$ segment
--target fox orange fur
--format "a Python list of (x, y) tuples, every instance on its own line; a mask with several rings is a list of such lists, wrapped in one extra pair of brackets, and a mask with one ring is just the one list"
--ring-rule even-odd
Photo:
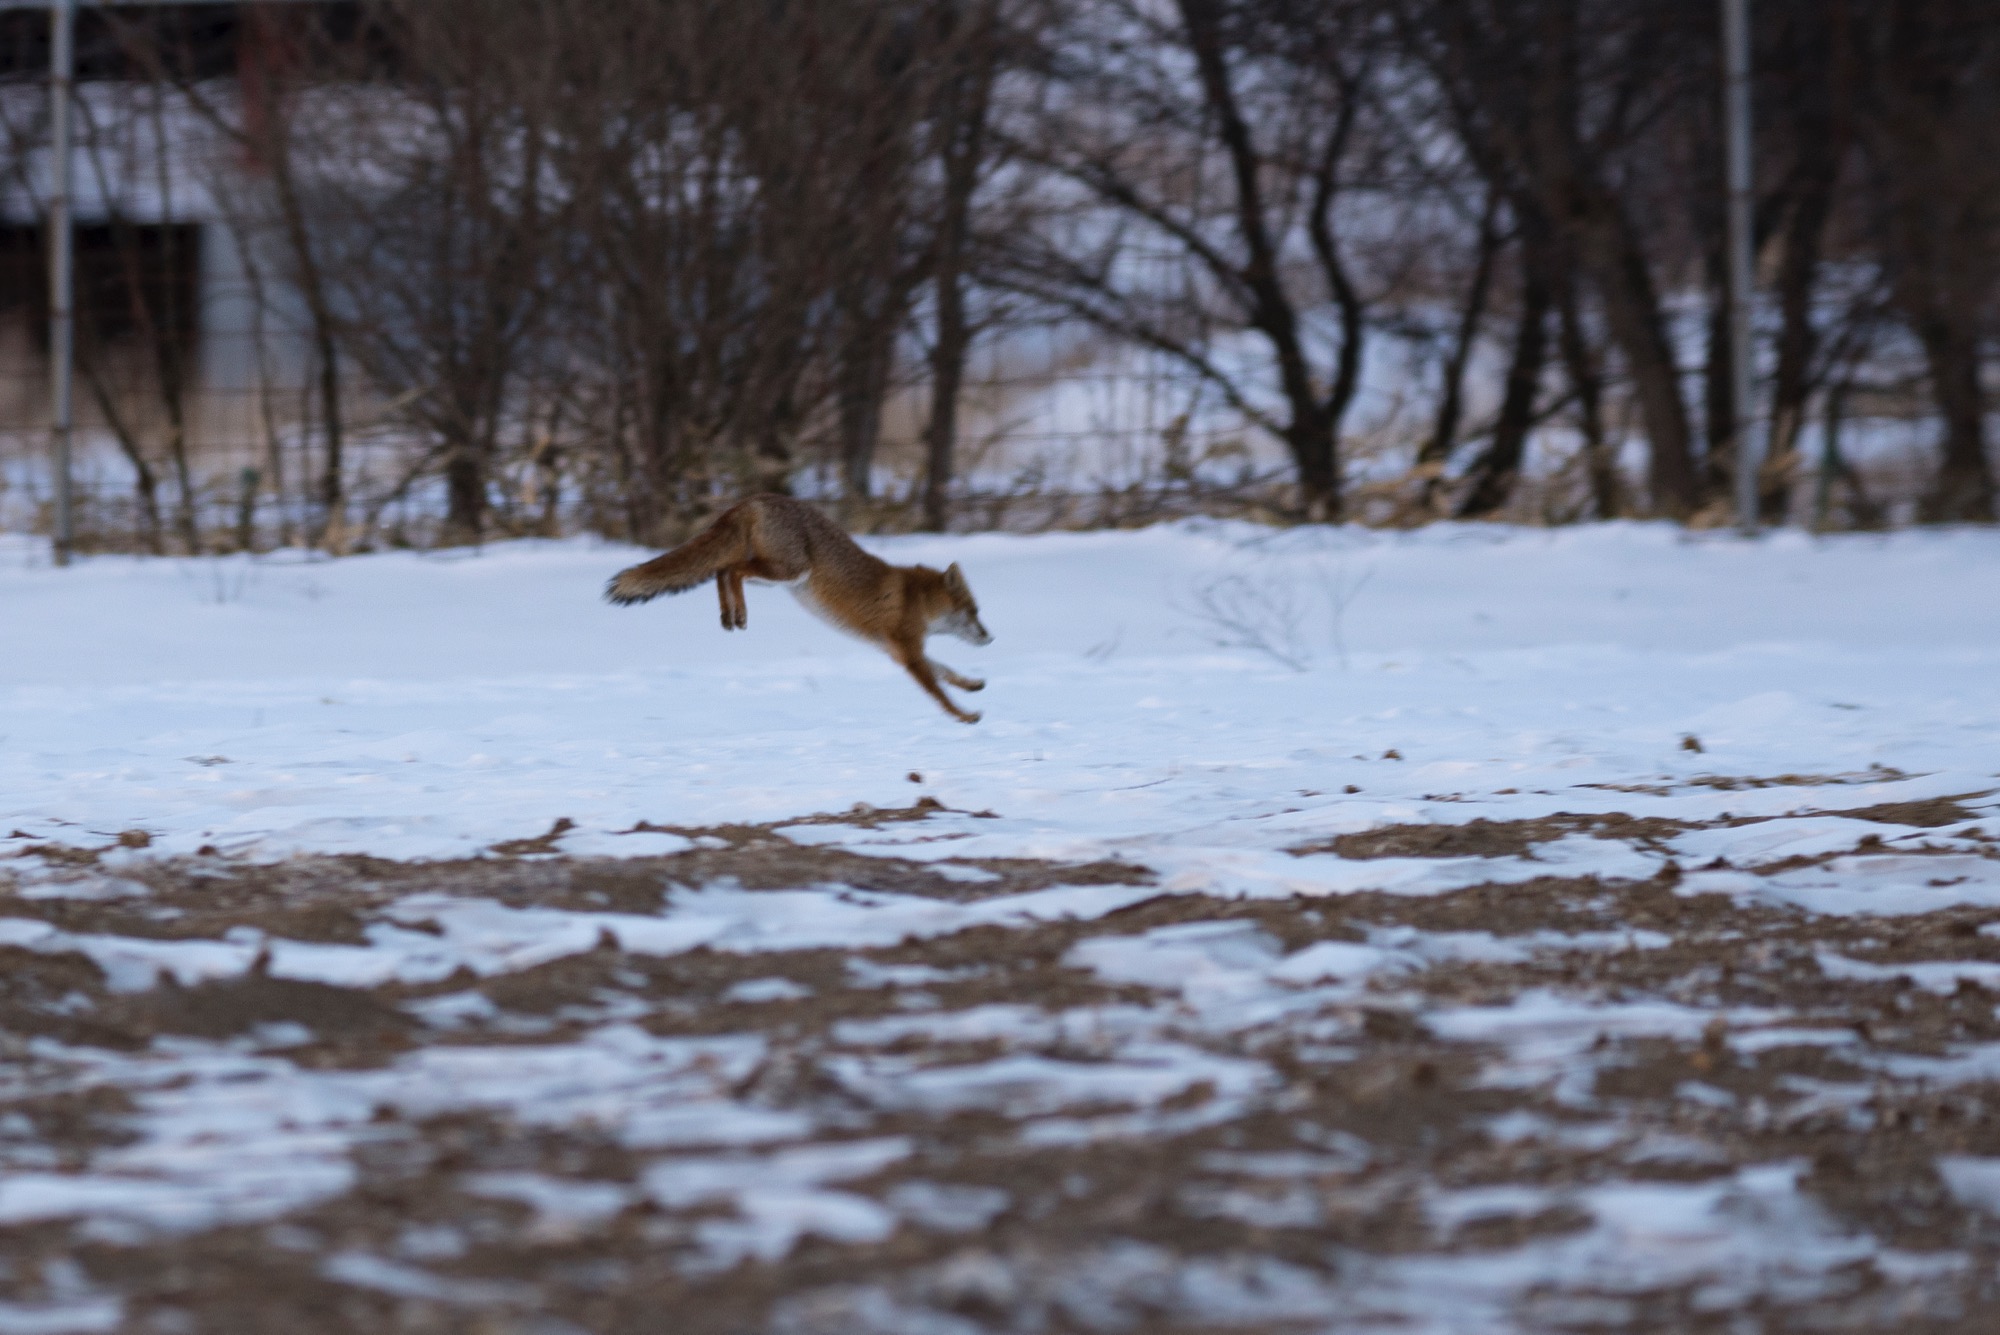
[(621, 606), (689, 590), (716, 578), (724, 630), (747, 628), (743, 586), (745, 579), (788, 584), (802, 604), (836, 627), (882, 647), (956, 720), (975, 724), (981, 715), (963, 710), (944, 693), (939, 678), (965, 691), (981, 691), (984, 681), (964, 676), (926, 656), (925, 637), (932, 633), (949, 633), (976, 646), (992, 640), (979, 619), (977, 605), (956, 563), (941, 572), (924, 566), (895, 566), (867, 553), (831, 521), (800, 500), (762, 493), (730, 507), (695, 537), (661, 556), (618, 572), (607, 585), (606, 599)]

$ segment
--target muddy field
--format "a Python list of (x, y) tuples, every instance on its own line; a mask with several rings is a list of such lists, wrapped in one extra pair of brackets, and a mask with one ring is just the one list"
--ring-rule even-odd
[[(1423, 894), (1370, 891), (1231, 899), (1173, 889), (1137, 863), (893, 857), (800, 842), (799, 829), (978, 819), (931, 803), (788, 822), (673, 830), (693, 847), (659, 859), (566, 859), (532, 833), (468, 860), (150, 858), (143, 838), (31, 847), (0, 878), (0, 1331), (935, 1332), (1198, 1330), (1989, 1331), (2000, 1302), (2000, 908), (1834, 917), (1708, 890), (1672, 860), (1647, 880), (1552, 874)], [(1605, 811), (1532, 820), (1382, 827), (1292, 849), (1300, 859), (1521, 858), (1578, 835), (1659, 849), (1698, 823)], [(1866, 832), (1846, 847), (1732, 869), (1761, 877), (1885, 858), (1935, 858), (1942, 882), (2000, 857), (1990, 794), (1823, 811)], [(885, 924), (795, 945), (787, 897), (811, 886)], [(717, 897), (774, 913), (760, 935), (660, 936)]]

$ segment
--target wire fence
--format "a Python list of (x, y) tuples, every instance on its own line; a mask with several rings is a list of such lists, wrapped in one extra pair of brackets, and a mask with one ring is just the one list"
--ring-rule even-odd
[[(337, 530), (340, 550), (439, 542), (447, 500), (437, 441), (413, 424), (399, 399), (374, 392), (350, 374), (343, 397), (338, 515), (329, 513), (327, 432), (309, 331), (295, 301), (250, 284), (222, 224), (178, 225), (181, 247), (117, 251), (103, 235), (83, 246), (74, 490), (80, 549), (218, 551), (320, 543)], [(1293, 512), (1291, 463), (1279, 441), (1173, 356), (1107, 338), (1074, 321), (1009, 325), (977, 344), (960, 397), (958, 463), (949, 523), (962, 529), (1128, 524), (1193, 513), (1285, 518)], [(1918, 374), (1830, 396), (1801, 436), (1808, 467), (1792, 489), (1793, 519), (1819, 526), (1867, 527), (1908, 521), (1934, 462), (1935, 419)], [(1352, 519), (1398, 525), (1436, 518), (1439, 471), (1414, 468), (1435, 413), (1437, 350), (1421, 334), (1380, 330), (1341, 447)], [(0, 528), (52, 531), (46, 283), (34, 227), (0, 228)], [(808, 443), (793, 457), (785, 482), (800, 494), (835, 503), (852, 526), (894, 530), (918, 522), (930, 404), (921, 343), (905, 341), (884, 397), (868, 497), (853, 496), (834, 452)], [(606, 528), (595, 456), (579, 429), (524, 410), (485, 481), (493, 536), (554, 535)], [(1502, 519), (1563, 523), (1593, 514), (1576, 423), (1555, 386)], [(1494, 411), (1502, 368), (1474, 363), (1458, 457), (1475, 454)], [(1629, 414), (1610, 423), (1618, 461), (1635, 492), (1645, 447)], [(178, 327), (146, 329), (131, 310), (182, 309)], [(1222, 351), (1241, 365), (1257, 361), (1256, 343), (1241, 334)], [(1693, 336), (1704, 314), (1694, 302), (1682, 317)], [(132, 253), (154, 264), (133, 278)], [(161, 356), (162, 338), (181, 341), (173, 356)]]
[[(1198, 513), (1281, 519), (1289, 513), (1291, 470), (1281, 445), (1171, 362), (1059, 329), (1004, 343), (979, 359), (962, 393), (959, 484), (953, 497), (951, 527), (969, 529), (1123, 525)], [(170, 424), (137, 370), (122, 380), (113, 412), (81, 395), (73, 472), (79, 550), (144, 550), (148, 528), (137, 451), (142, 452), (171, 548), (212, 551), (259, 550), (313, 541), (328, 523), (319, 495), (327, 459), (305, 376), (256, 385), (201, 383), (185, 396), (185, 476), (160, 449)], [(362, 391), (345, 404), (343, 507), (347, 550), (435, 543), (446, 504), (434, 445), (397, 416), (393, 405)], [(1915, 396), (1886, 395), (1840, 424), (1847, 477), (1832, 481), (1860, 497), (1818, 497), (1819, 522), (1848, 527), (1908, 522), (1932, 464), (1935, 423)], [(1343, 441), (1352, 519), (1400, 525), (1431, 518), (1412, 459), (1424, 432), (1422, 385), (1377, 389)], [(837, 459), (803, 457), (790, 481), (797, 493), (837, 504), (854, 526), (893, 530), (915, 525), (923, 479), (928, 386), (919, 380), (889, 394), (868, 501), (843, 496)], [(0, 529), (52, 531), (48, 377), (18, 333), (0, 349)], [(494, 536), (558, 536), (595, 527), (580, 476), (524, 447), (488, 479)], [(1500, 519), (1557, 524), (1586, 516), (1589, 503), (1577, 432), (1558, 415), (1537, 432), (1517, 490)], [(1813, 522), (1818, 466), (1797, 492), (1794, 519)], [(1634, 484), (1643, 464), (1643, 442), (1627, 432), (1620, 458)], [(1818, 460), (1828, 424), (1820, 420), (1804, 433), (1807, 458)]]
[[(975, 357), (962, 392), (954, 527), (1035, 526), (1113, 522), (1198, 508), (1272, 509), (1288, 478), (1286, 459), (1276, 443), (1163, 358), (1123, 349), (1070, 328), (1036, 328), (996, 341)], [(327, 523), (319, 499), (327, 459), (311, 369), (294, 344), (262, 358), (289, 373), (244, 382), (240, 373), (260, 330), (203, 328), (174, 419), (164, 404), (149, 350), (134, 343), (95, 349), (89, 387), (79, 388), (73, 471), (79, 548), (126, 549), (144, 545), (143, 489), (150, 482), (170, 545), (185, 546), (181, 528), (198, 532), (203, 549), (262, 548), (303, 541)], [(343, 488), (349, 548), (434, 542), (444, 503), (434, 444), (398, 414), (397, 404), (361, 386), (343, 399)], [(23, 320), (0, 318), (0, 528), (48, 532), (51, 495), (47, 356)], [(556, 535), (591, 526), (581, 487), (558, 448), (517, 447), (488, 481), (497, 535)], [(869, 500), (844, 507), (858, 525), (893, 528), (913, 522), (924, 470), (929, 385), (908, 376), (886, 395)], [(800, 494), (841, 501), (840, 461), (821, 451), (802, 453), (788, 482)], [(176, 432), (187, 464), (183, 476), (168, 445)]]

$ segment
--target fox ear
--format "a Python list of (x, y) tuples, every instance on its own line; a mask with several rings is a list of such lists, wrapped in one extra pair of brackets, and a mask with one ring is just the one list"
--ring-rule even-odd
[(960, 588), (965, 587), (965, 580), (958, 564), (953, 562), (944, 573), (945, 579), (948, 585)]

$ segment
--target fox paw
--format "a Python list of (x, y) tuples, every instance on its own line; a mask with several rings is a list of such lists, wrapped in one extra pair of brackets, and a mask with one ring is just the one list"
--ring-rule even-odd
[(976, 724), (981, 720), (982, 714), (978, 712), (959, 711), (955, 716), (960, 722), (967, 724)]
[(963, 679), (956, 683), (961, 689), (970, 692), (977, 692), (983, 690), (987, 683), (982, 679)]

